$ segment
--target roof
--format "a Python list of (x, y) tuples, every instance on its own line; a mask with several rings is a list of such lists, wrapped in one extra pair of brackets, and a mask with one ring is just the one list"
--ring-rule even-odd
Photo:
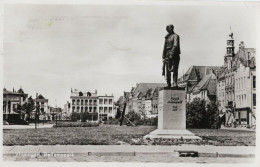
[(223, 66), (221, 67), (216, 71), (216, 75), (218, 79), (221, 79), (225, 77), (225, 72), (227, 69), (228, 68)]
[(187, 81), (190, 80), (197, 80), (197, 73), (201, 79), (202, 78), (204, 77), (204, 76), (209, 74), (211, 69), (216, 70), (217, 70), (221, 67), (219, 66), (196, 66), (194, 65), (190, 67), (184, 75), (179, 78), (181, 80)]
[(149, 89), (148, 89), (145, 96), (146, 96), (146, 99), (151, 99), (153, 95), (153, 93), (156, 88), (151, 88)]
[[(236, 54), (235, 53), (234, 60), (231, 62), (237, 67), (242, 63), (243, 65), (247, 67), (248, 65), (248, 61), (248, 60), (253, 61), (255, 60), (256, 53), (256, 49), (254, 48), (246, 48), (244, 47), (244, 43), (242, 42), (241, 41), (239, 49)], [(249, 64), (251, 67), (252, 65), (253, 64)]]
[(24, 92), (22, 88), (21, 88), (16, 92), (24, 94)]
[(3, 94), (6, 95), (8, 94), (13, 95), (23, 95), (21, 96), (28, 95), (26, 94), (23, 92), (23, 93), (11, 91), (8, 91), (5, 87), (3, 90)]
[(120, 96), (116, 103), (118, 105), (122, 104), (124, 99), (123, 96)]
[(217, 83), (216, 79), (210, 79), (206, 88), (208, 91), (208, 95), (216, 95), (216, 81)]
[(138, 83), (135, 89), (133, 90), (132, 95), (135, 98), (137, 98), (138, 94), (140, 98), (141, 94), (143, 96), (145, 96), (148, 90), (150, 89), (154, 89), (158, 87), (163, 87), (167, 86), (166, 83)]
[(205, 85), (207, 85), (209, 80), (211, 79), (211, 75), (205, 75), (199, 83), (194, 87), (193, 92), (196, 92), (201, 90), (205, 88), (204, 84)]
[(39, 94), (36, 98), (37, 99), (45, 99), (43, 95)]
[(206, 90), (208, 91), (208, 95), (216, 95), (216, 81), (217, 83), (216, 79), (213, 79), (213, 74), (208, 74), (210, 75), (205, 75), (199, 83), (194, 87), (192, 91), (195, 92), (201, 91), (202, 90)]

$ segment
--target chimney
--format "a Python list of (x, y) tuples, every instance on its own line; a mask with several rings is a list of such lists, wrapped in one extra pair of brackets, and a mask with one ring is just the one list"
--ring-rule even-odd
[(197, 80), (197, 83), (201, 82), (200, 81), (200, 75), (199, 70), (195, 68), (195, 72)]
[(239, 43), (239, 48), (242, 49), (244, 49), (245, 48), (244, 43), (242, 40), (240, 44)]
[(97, 94), (97, 89), (95, 89), (95, 94)]

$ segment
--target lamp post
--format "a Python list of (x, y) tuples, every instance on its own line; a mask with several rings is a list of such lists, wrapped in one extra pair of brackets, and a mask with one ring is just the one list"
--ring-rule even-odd
[(56, 115), (55, 113), (56, 121), (56, 127), (57, 125), (57, 107), (56, 110)]

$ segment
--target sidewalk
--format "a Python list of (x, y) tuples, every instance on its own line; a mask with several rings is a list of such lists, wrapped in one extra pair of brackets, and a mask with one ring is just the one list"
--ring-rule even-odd
[(238, 128), (230, 127), (226, 127), (224, 126), (219, 129), (230, 130), (244, 131), (257, 131), (255, 129), (243, 128), (236, 127)]
[[(3, 125), (3, 129), (33, 129), (35, 128), (35, 124), (31, 124), (27, 125)], [(53, 124), (44, 124), (44, 126), (41, 122), (40, 124), (37, 124), (37, 128), (52, 128), (53, 126)]]
[(174, 151), (185, 150), (197, 151), (200, 153), (221, 154), (244, 155), (254, 155), (256, 151), (256, 148), (252, 146), (225, 146), (197, 145), (193, 145), (171, 146), (155, 146), (133, 145), (58, 145), (52, 146), (44, 145), (36, 146), (28, 145), (26, 146), (3, 146), (3, 154), (29, 153), (41, 153), (45, 152), (50, 153), (87, 153), (85, 154), (94, 153), (173, 153)]

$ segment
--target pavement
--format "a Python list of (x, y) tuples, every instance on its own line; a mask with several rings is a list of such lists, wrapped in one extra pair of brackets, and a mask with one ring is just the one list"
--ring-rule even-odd
[(180, 150), (188, 150), (197, 151), (200, 153), (224, 154), (241, 155), (254, 155), (257, 149), (253, 146), (223, 146), (201, 145), (192, 145), (184, 144), (180, 146), (164, 146), (160, 145), (156, 146), (146, 145), (39, 145), (35, 146), (31, 145), (21, 146), (3, 146), (3, 154), (27, 153), (53, 152), (54, 153), (90, 153), (94, 152), (111, 153), (119, 152), (126, 153), (169, 153)]
[[(39, 145), (37, 146), (27, 145), (25, 146), (3, 146), (3, 160), (7, 162), (8, 161), (42, 161), (47, 162), (51, 161), (58, 162), (124, 162), (151, 162), (158, 163), (156, 162), (181, 163), (249, 163), (251, 164), (255, 162), (255, 155), (256, 148), (252, 146), (226, 146), (194, 145), (168, 146), (155, 146), (133, 145)], [(179, 157), (178, 151), (185, 151), (183, 150), (195, 151), (199, 151), (199, 157)]]
[[(31, 124), (27, 125), (3, 125), (3, 129), (33, 129), (35, 128), (35, 124)], [(37, 124), (37, 128), (52, 128), (53, 126), (53, 124), (44, 124), (44, 126), (41, 122), (40, 124)]]

